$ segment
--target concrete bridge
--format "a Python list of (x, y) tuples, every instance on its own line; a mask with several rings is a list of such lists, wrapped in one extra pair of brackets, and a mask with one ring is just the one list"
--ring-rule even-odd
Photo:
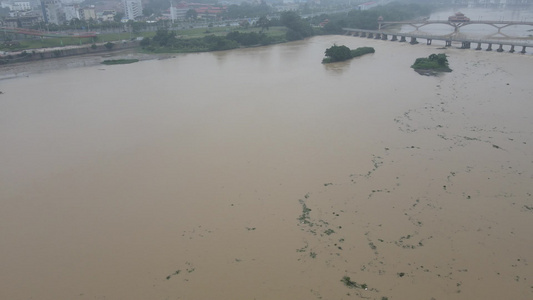
[(435, 24), (443, 24), (448, 25), (454, 27), (454, 32), (458, 32), (460, 28), (468, 25), (472, 25), (479, 24), (487, 25), (497, 28), (498, 34), (502, 34), (501, 29), (511, 26), (518, 25), (533, 26), (533, 22), (511, 21), (496, 21), (492, 20), (464, 21), (455, 21), (441, 20), (443, 21), (435, 20), (416, 20), (414, 21), (408, 21), (390, 22), (378, 21), (378, 29), (380, 30), (390, 25), (408, 25), (413, 27), (417, 30), (424, 26)]
[(368, 30), (348, 28), (343, 28), (347, 35), (384, 40), (388, 40), (390, 36), (392, 41), (407, 42), (408, 38), (410, 44), (419, 44), (418, 39), (425, 39), (427, 45), (431, 45), (433, 40), (445, 41), (445, 47), (452, 46), (452, 42), (461, 42), (461, 49), (470, 49), (473, 44), (477, 44), (476, 50), (482, 50), (482, 44), (487, 45), (486, 51), (493, 51), (493, 45), (496, 45), (496, 52), (504, 52), (503, 46), (510, 46), (509, 52), (515, 52), (515, 47), (522, 47), (520, 53), (526, 53), (526, 48), (528, 47), (533, 48), (533, 43), (498, 39), (479, 39), (458, 37), (458, 36), (452, 34), (443, 36), (432, 35), (419, 33), (401, 33), (387, 32), (379, 30)]

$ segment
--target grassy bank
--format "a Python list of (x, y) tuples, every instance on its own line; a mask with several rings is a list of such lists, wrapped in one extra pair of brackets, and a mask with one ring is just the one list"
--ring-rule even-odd
[(279, 26), (263, 31), (258, 28), (252, 28), (230, 27), (196, 29), (179, 31), (159, 30), (154, 37), (145, 39), (140, 43), (142, 48), (141, 52), (148, 53), (181, 53), (202, 52), (228, 50), (243, 47), (250, 47), (280, 43), (287, 41), (286, 36), (287, 28)]
[[(0, 44), (0, 51), (19, 51), (33, 49), (50, 48), (66, 46), (89, 45), (96, 43), (110, 42), (134, 39), (139, 37), (144, 38), (151, 38), (155, 36), (157, 32), (142, 32), (138, 33), (120, 32), (114, 33), (104, 33), (100, 34), (95, 38), (75, 38), (37, 37), (30, 37), (27, 39), (18, 41), (10, 45)], [(259, 32), (261, 28), (219, 27), (211, 28), (197, 28), (173, 30), (177, 33), (177, 37), (188, 39), (193, 38), (202, 38), (208, 35), (223, 36), (230, 32), (237, 30), (244, 33), (251, 32)], [(286, 31), (285, 27), (273, 27), (264, 32), (267, 35), (275, 38), (284, 36)]]

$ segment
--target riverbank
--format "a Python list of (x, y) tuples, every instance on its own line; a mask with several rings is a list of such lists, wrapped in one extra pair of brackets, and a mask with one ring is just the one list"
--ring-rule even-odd
[(175, 57), (175, 54), (155, 54), (141, 53), (135, 48), (128, 48), (119, 50), (85, 54), (61, 57), (51, 59), (22, 62), (4, 65), (0, 66), (0, 80), (13, 79), (19, 77), (27, 77), (38, 74), (47, 73), (59, 70), (97, 66), (101, 66), (102, 70), (105, 66), (100, 64), (105, 60), (114, 59), (138, 59), (141, 61), (150, 60), (165, 59)]
[(102, 43), (97, 43), (89, 45), (83, 45), (59, 47), (32, 49), (10, 52), (6, 52), (2, 55), (0, 55), (0, 65), (4, 65), (17, 63), (30, 62), (49, 59), (54, 59), (64, 57), (84, 55), (98, 54), (115, 51), (121, 51), (127, 49), (137, 48), (139, 45), (139, 41), (133, 40), (135, 41), (122, 41)]
[[(157, 35), (156, 32), (144, 33), (142, 37), (116, 40), (107, 40), (110, 38), (100, 37), (107, 42), (93, 43), (88, 43), (77, 45), (59, 46), (59, 41), (56, 41), (57, 47), (28, 48), (15, 51), (0, 51), (0, 66), (9, 64), (47, 59), (54, 59), (62, 57), (119, 51), (126, 49), (138, 48), (140, 52), (157, 55), (157, 54), (196, 53), (224, 49), (211, 49), (201, 47), (206, 37), (210, 37), (213, 39), (219, 39), (231, 32), (236, 32), (244, 38), (251, 36), (255, 38), (262, 35), (265, 39), (262, 43), (274, 44), (276, 43), (285, 42), (284, 37), (287, 28), (280, 26), (275, 26), (264, 32), (258, 28), (225, 27), (223, 28), (197, 28), (184, 30), (180, 30), (177, 36), (184, 43), (193, 42), (183, 49), (177, 49), (174, 47), (159, 47), (155, 45), (150, 45), (150, 39)], [(258, 46), (262, 42), (258, 40), (256, 44), (237, 45), (233, 48)], [(147, 44), (142, 45), (141, 40), (146, 39)]]

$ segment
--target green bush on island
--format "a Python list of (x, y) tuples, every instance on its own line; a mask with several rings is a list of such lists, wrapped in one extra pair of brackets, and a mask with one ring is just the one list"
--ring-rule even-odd
[(375, 49), (371, 47), (360, 47), (353, 50), (351, 50), (352, 57), (356, 57), (364, 55), (364, 54), (375, 53)]
[(375, 49), (371, 47), (360, 47), (354, 50), (349, 49), (348, 47), (343, 45), (339, 46), (335, 45), (325, 50), (326, 59), (325, 57), (322, 61), (322, 63), (329, 63), (343, 61), (347, 60), (370, 53), (374, 53)]
[(424, 73), (425, 74), (429, 72), (449, 72), (453, 71), (449, 68), (446, 54), (442, 53), (440, 54), (432, 54), (425, 58), (417, 58), (411, 68), (420, 73)]
[(129, 64), (134, 63), (140, 61), (137, 59), (118, 59), (114, 60), (105, 60), (101, 63), (107, 65), (125, 64)]

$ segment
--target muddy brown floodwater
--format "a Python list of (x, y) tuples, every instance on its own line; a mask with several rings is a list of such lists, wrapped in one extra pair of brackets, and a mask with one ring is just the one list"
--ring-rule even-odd
[[(224, 52), (179, 55), (165, 60), (148, 60), (128, 65), (103, 66), (92, 63), (42, 72), (23, 66), (24, 75), (0, 81), (0, 259), (0, 299), (406, 299), (533, 299), (533, 100), (532, 74), (533, 56), (418, 45), (342, 36), (325, 36), (294, 43)], [(446, 52), (453, 72), (436, 77), (421, 76), (409, 68), (416, 58)], [(372, 46), (377, 53), (341, 63), (322, 65), (323, 52), (334, 43), (351, 47)], [(347, 275), (357, 287), (347, 287), (341, 280)], [(11, 68), (2, 74), (6, 78), (18, 71)]]

